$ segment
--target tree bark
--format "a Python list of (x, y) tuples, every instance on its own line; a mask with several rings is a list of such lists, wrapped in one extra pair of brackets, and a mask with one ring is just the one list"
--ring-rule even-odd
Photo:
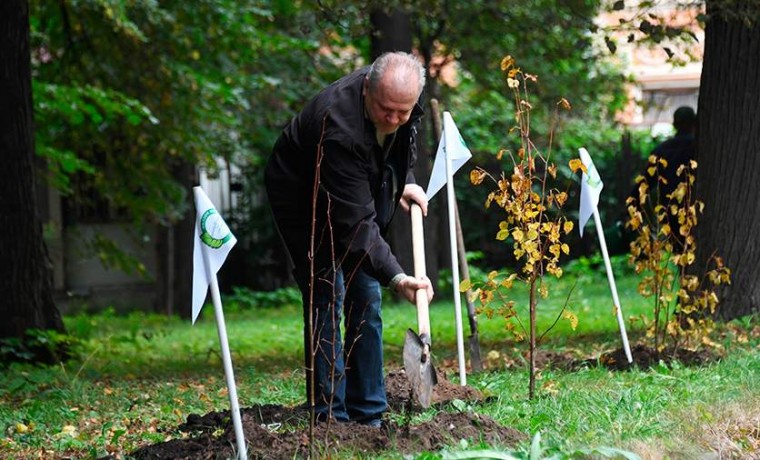
[(385, 52), (401, 51), (406, 52), (411, 52), (412, 48), (412, 33), (409, 15), (400, 10), (395, 10), (389, 13), (381, 10), (375, 10), (370, 14), (371, 28), (370, 46), (371, 58), (375, 59)]
[(0, 302), (0, 338), (23, 338), (28, 329), (45, 329), (64, 330), (61, 316), (54, 303), (51, 266), (43, 238), (42, 224), (38, 213), (35, 186), (33, 121), (29, 27), (29, 6), (27, 0), (5, 0), (0, 3), (0, 151), (3, 155), (4, 178), (0, 183), (0, 291), (2, 295)]
[(184, 190), (188, 191), (186, 198), (187, 207), (181, 219), (160, 228), (156, 249), (158, 253), (158, 275), (156, 281), (157, 303), (154, 310), (170, 315), (177, 315), (189, 319), (192, 315), (192, 289), (195, 211), (192, 187), (198, 184), (197, 172), (195, 166), (184, 161), (172, 166), (173, 176), (178, 183), (182, 184)]
[(698, 108), (697, 158), (698, 162), (696, 189), (698, 199), (704, 202), (704, 212), (696, 229), (697, 247), (696, 269), (700, 274), (713, 254), (722, 257), (726, 265), (732, 272), (732, 284), (718, 290), (720, 301), (718, 316), (727, 320), (760, 311), (760, 236), (760, 180), (760, 110), (760, 28), (756, 19), (751, 27), (735, 16), (730, 17), (719, 10), (720, 1), (707, 1), (708, 20), (705, 31), (705, 48)]

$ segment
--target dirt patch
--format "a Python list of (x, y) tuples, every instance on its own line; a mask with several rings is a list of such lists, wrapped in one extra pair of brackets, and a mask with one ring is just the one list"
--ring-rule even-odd
[(720, 355), (714, 350), (703, 348), (697, 351), (680, 348), (676, 349), (666, 349), (659, 352), (654, 348), (639, 344), (634, 346), (631, 350), (632, 363), (628, 363), (624, 349), (620, 348), (612, 351), (603, 353), (597, 358), (588, 359), (566, 363), (564, 368), (572, 370), (584, 367), (604, 366), (608, 369), (620, 371), (634, 369), (646, 370), (661, 364), (670, 367), (677, 362), (686, 367), (697, 366), (719, 359)]
[[(462, 440), (509, 448), (528, 438), (527, 434), (500, 425), (489, 417), (473, 413), (438, 413), (432, 420), (413, 425), (406, 422), (397, 423), (386, 416), (383, 427), (373, 428), (353, 423), (323, 423), (315, 425), (310, 434), (308, 410), (302, 406), (290, 407), (275, 405), (261, 405), (241, 409), (242, 426), (248, 445), (249, 458), (285, 459), (334, 456), (335, 451), (352, 452), (357, 456), (369, 456), (388, 450), (409, 454), (425, 451), (434, 451)], [(207, 459), (234, 458), (235, 437), (228, 410), (204, 415), (191, 414), (178, 429), (191, 435), (188, 439), (177, 439), (144, 447), (130, 454), (137, 459)], [(386, 378), (386, 388), (390, 407), (389, 413), (412, 415), (419, 412), (409, 397), (411, 389), (403, 370), (390, 372)], [(438, 381), (433, 393), (433, 403), (437, 408), (455, 400), (474, 402), (482, 400), (483, 396), (477, 389), (450, 382), (439, 372)]]
[[(537, 370), (550, 369), (557, 369), (569, 371), (576, 371), (583, 368), (604, 367), (613, 371), (622, 371), (634, 369), (644, 370), (661, 365), (671, 367), (677, 363), (684, 367), (697, 366), (720, 359), (722, 355), (717, 349), (702, 348), (696, 351), (682, 348), (677, 349), (667, 348), (660, 352), (651, 347), (641, 344), (632, 346), (631, 352), (633, 363), (628, 363), (623, 347), (613, 350), (604, 352), (595, 357), (583, 357), (577, 350), (557, 351), (537, 349), (535, 360)], [(487, 368), (493, 370), (504, 369), (527, 369), (529, 362), (529, 356), (527, 350), (512, 354), (491, 352), (488, 357)]]

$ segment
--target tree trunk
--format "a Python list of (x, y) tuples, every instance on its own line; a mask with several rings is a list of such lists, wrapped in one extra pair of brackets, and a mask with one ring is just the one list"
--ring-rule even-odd
[(29, 33), (29, 8), (27, 0), (5, 0), (0, 3), (0, 151), (3, 155), (4, 179), (0, 183), (0, 291), (2, 295), (0, 302), (0, 338), (23, 338), (28, 329), (52, 329), (63, 332), (62, 318), (53, 301), (52, 270), (43, 238), (42, 226), (38, 212), (35, 185), (32, 90)]
[(183, 161), (179, 164), (173, 165), (173, 177), (188, 192), (186, 199), (187, 209), (180, 220), (160, 228), (156, 249), (158, 253), (159, 266), (158, 270), (159, 274), (156, 279), (157, 303), (154, 310), (170, 315), (177, 315), (189, 319), (192, 314), (192, 289), (195, 211), (192, 187), (198, 183), (196, 168), (191, 164)]
[(400, 10), (395, 10), (390, 13), (380, 10), (375, 10), (370, 14), (371, 28), (370, 47), (371, 57), (372, 61), (385, 52), (401, 51), (406, 52), (411, 52), (412, 46), (412, 33), (409, 15)]
[(714, 254), (721, 257), (732, 272), (732, 285), (721, 288), (718, 294), (721, 301), (717, 315), (727, 320), (760, 311), (760, 239), (757, 234), (760, 228), (760, 132), (760, 29), (756, 19), (750, 28), (740, 19), (732, 19), (722, 15), (717, 1), (707, 1), (709, 19), (705, 31), (705, 48), (698, 108), (697, 197), (704, 202), (705, 208), (697, 229), (697, 257), (696, 270), (703, 271), (710, 256)]
[(175, 254), (174, 263), (174, 283), (173, 283), (175, 307), (174, 311), (179, 313), (184, 318), (192, 318), (192, 288), (194, 239), (195, 215), (194, 197), (192, 190), (193, 185), (198, 184), (197, 172), (194, 165), (185, 162), (178, 168), (175, 178), (179, 183), (183, 184), (184, 188), (188, 193), (186, 200), (188, 207), (181, 220), (175, 223), (173, 231), (174, 241), (173, 245)]

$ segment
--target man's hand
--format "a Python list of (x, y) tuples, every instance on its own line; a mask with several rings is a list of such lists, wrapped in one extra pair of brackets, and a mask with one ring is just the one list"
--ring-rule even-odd
[(396, 289), (397, 292), (405, 297), (411, 303), (416, 304), (416, 292), (420, 289), (426, 289), (428, 303), (433, 300), (434, 292), (430, 279), (426, 276), (421, 278), (416, 278), (412, 276), (406, 276), (397, 284)]
[(420, 207), (424, 216), (427, 216), (428, 201), (424, 191), (418, 184), (406, 184), (400, 200), (400, 205), (405, 212), (409, 213), (410, 211), (411, 202), (417, 203)]

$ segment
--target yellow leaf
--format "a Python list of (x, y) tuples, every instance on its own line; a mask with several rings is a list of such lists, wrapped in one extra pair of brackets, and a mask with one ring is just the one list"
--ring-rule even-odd
[(564, 310), (562, 314), (562, 319), (567, 319), (570, 323), (571, 328), (573, 331), (577, 329), (578, 323), (578, 319), (577, 315), (572, 312), (568, 310)]
[(567, 255), (569, 255), (569, 253), (570, 249), (568, 244), (564, 243), (561, 246), (562, 252)]
[(559, 205), (559, 206), (563, 206), (564, 204), (567, 200), (568, 196), (566, 192), (561, 192), (556, 196), (556, 200)]
[(486, 174), (483, 170), (477, 169), (475, 169), (470, 172), (470, 180), (473, 185), (478, 185), (482, 183), (486, 175)]
[(471, 288), (472, 284), (470, 280), (471, 279), (464, 279), (460, 284), (459, 288), (460, 292), (464, 293), (465, 292)]
[(574, 158), (569, 161), (569, 166), (572, 172), (574, 173), (578, 171), (578, 170), (582, 170), (583, 172), (587, 172), (587, 170), (585, 166), (579, 158)]
[(650, 176), (654, 176), (657, 170), (658, 169), (654, 166), (647, 168), (647, 172)]
[(524, 236), (524, 235), (523, 231), (519, 229), (515, 229), (512, 233), (512, 235), (514, 239), (516, 242), (520, 242), (523, 240)]
[(563, 225), (563, 232), (564, 230), (565, 234), (569, 234), (573, 229), (574, 227), (574, 223), (571, 221), (565, 221)]

